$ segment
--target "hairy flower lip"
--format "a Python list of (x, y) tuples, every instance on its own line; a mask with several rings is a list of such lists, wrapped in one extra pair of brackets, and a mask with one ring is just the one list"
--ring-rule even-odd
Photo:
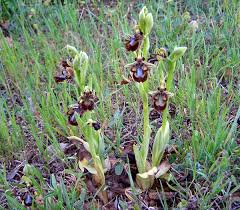
[(161, 111), (165, 110), (165, 109), (167, 105), (168, 97), (166, 93), (164, 92), (160, 94), (159, 92), (156, 96), (155, 94), (153, 101), (154, 99), (154, 107), (157, 111)]
[(73, 104), (75, 105), (71, 105), (68, 110), (67, 112), (68, 118), (68, 122), (70, 125), (77, 126), (78, 124), (76, 119), (76, 115), (79, 114), (80, 118), (84, 112), (83, 111), (79, 105), (80, 104)]
[(80, 118), (85, 112), (94, 110), (95, 106), (95, 104), (98, 100), (97, 96), (95, 95), (95, 91), (87, 90), (85, 90), (83, 94), (80, 97), (80, 99), (78, 103), (73, 105), (69, 106), (69, 108), (67, 112), (68, 118), (68, 123), (71, 125), (77, 126), (78, 124), (76, 119), (76, 115), (79, 114)]
[(131, 36), (130, 36), (126, 39), (125, 40), (125, 47), (127, 51), (134, 51), (138, 50), (142, 43), (143, 39), (143, 33), (140, 31), (135, 33)]
[(99, 122), (96, 122), (92, 123), (93, 128), (97, 131), (98, 130), (101, 128), (101, 124)]
[(62, 67), (67, 68), (68, 67), (72, 67), (68, 64), (67, 60), (62, 60), (61, 63)]
[(173, 95), (167, 91), (165, 87), (159, 87), (157, 91), (155, 91), (150, 94), (152, 98), (152, 104), (155, 110), (159, 111), (160, 112), (164, 111), (167, 106), (167, 101), (168, 103), (169, 96)]
[(79, 105), (83, 110), (84, 111), (92, 111), (94, 109), (95, 105), (95, 104), (98, 100), (97, 96), (95, 95), (95, 91), (87, 90), (85, 90), (83, 94), (80, 97)]
[(154, 65), (150, 63), (143, 61), (146, 59), (143, 57), (137, 57), (136, 59), (135, 57), (135, 62), (131, 64), (126, 65), (126, 67), (130, 67), (130, 73), (133, 80), (137, 82), (145, 82), (148, 78), (149, 72)]

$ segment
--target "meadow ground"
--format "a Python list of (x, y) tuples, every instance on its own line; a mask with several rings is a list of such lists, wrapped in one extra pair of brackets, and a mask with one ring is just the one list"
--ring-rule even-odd
[[(1, 209), (26, 209), (32, 199), (32, 209), (86, 209), (87, 204), (90, 209), (104, 208), (115, 209), (147, 209), (151, 206), (160, 209), (240, 209), (240, 107), (240, 2), (236, 0), (223, 0), (201, 1), (195, 0), (173, 1), (126, 1), (110, 2), (94, 1), (90, 3), (70, 1), (66, 4), (54, 3), (50, 1), (11, 1), (1, 0), (0, 63), (0, 205)], [(154, 23), (150, 38), (150, 52), (159, 47), (167, 47), (171, 53), (175, 46), (186, 46), (187, 50), (183, 58), (177, 62), (173, 89), (174, 97), (170, 99), (170, 120), (171, 138), (164, 155), (172, 165), (167, 177), (156, 180), (158, 184), (145, 192), (139, 191), (134, 179), (134, 170), (124, 152), (132, 152), (131, 145), (135, 142), (141, 142), (142, 124), (142, 104), (138, 89), (134, 84), (119, 85), (123, 75), (128, 75), (129, 70), (123, 66), (134, 61), (134, 55), (126, 52), (124, 46), (124, 38), (132, 32), (138, 18), (138, 14), (144, 4), (153, 15)], [(79, 127), (69, 125), (66, 114), (69, 105), (77, 102), (80, 92), (74, 82), (55, 83), (54, 79), (59, 63), (66, 55), (64, 48), (68, 44), (88, 53), (89, 67), (87, 72), (99, 99), (95, 112), (95, 118), (100, 122), (108, 155), (115, 158), (115, 165), (106, 176), (106, 189), (109, 199), (107, 203), (98, 195), (98, 188), (85, 180), (91, 175), (80, 171), (78, 161), (82, 151), (79, 143), (67, 139), (70, 135), (80, 136)], [(162, 114), (151, 110), (150, 117), (153, 133), (161, 126)], [(154, 91), (159, 85), (159, 72), (153, 70), (148, 88)], [(149, 154), (151, 154), (152, 136), (150, 142)], [(124, 181), (120, 177), (127, 177)]]

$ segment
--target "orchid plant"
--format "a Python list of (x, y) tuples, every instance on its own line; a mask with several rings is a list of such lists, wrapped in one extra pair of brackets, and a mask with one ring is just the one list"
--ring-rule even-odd
[[(140, 93), (143, 105), (143, 131), (144, 133), (142, 142), (138, 145), (133, 146), (138, 172), (136, 179), (137, 183), (142, 190), (146, 190), (153, 186), (155, 178), (158, 178), (169, 170), (170, 165), (165, 162), (161, 163), (165, 149), (169, 142), (170, 136), (170, 127), (168, 119), (168, 110), (169, 98), (173, 96), (171, 92), (173, 78), (177, 60), (183, 56), (187, 48), (185, 47), (178, 47), (167, 57), (167, 51), (163, 48), (157, 49), (155, 54), (151, 54), (147, 61), (145, 60), (148, 56), (150, 46), (149, 35), (153, 26), (153, 19), (152, 14), (148, 12), (147, 8), (143, 7), (139, 14), (139, 21), (136, 27), (137, 29), (133, 36), (128, 37), (125, 42), (125, 47), (127, 51), (134, 51), (137, 56), (134, 63), (126, 65), (126, 67), (130, 67), (130, 76), (128, 80), (123, 83), (125, 84), (134, 81), (136, 82)], [(149, 118), (148, 93), (151, 94), (153, 107), (158, 111), (162, 113), (163, 118), (162, 125), (156, 133), (152, 149), (152, 156), (150, 162), (148, 158), (151, 130)], [(160, 86), (157, 91), (148, 91), (148, 80), (150, 73), (150, 71), (154, 68), (160, 71)], [(167, 63), (168, 69), (166, 79), (166, 84), (165, 82), (163, 68)]]
[[(143, 7), (139, 14), (139, 20), (138, 24), (135, 28), (135, 33), (131, 36), (127, 37), (125, 41), (125, 47), (127, 51), (134, 52), (136, 57), (133, 63), (126, 65), (126, 68), (130, 68), (130, 75), (128, 79), (124, 78), (123, 84), (135, 81), (141, 97), (143, 105), (143, 131), (144, 133), (142, 142), (133, 146), (138, 172), (136, 178), (136, 182), (142, 190), (146, 190), (152, 187), (154, 180), (164, 174), (169, 170), (170, 166), (162, 161), (162, 159), (165, 149), (169, 142), (170, 136), (170, 127), (168, 119), (168, 110), (169, 98), (173, 96), (171, 92), (173, 79), (177, 60), (182, 57), (186, 50), (186, 47), (177, 47), (169, 56), (165, 48), (157, 49), (154, 54), (149, 55), (150, 43), (149, 36), (153, 26), (153, 18), (152, 14), (148, 12), (147, 8)], [(82, 171), (86, 170), (92, 174), (95, 182), (104, 189), (105, 183), (105, 172), (111, 168), (106, 154), (103, 136), (100, 127), (96, 126), (96, 122), (92, 120), (95, 105), (98, 100), (92, 88), (91, 78), (89, 77), (88, 87), (84, 85), (88, 83), (86, 78), (88, 66), (88, 57), (86, 53), (82, 51), (78, 52), (76, 48), (69, 45), (65, 47), (72, 58), (70, 62), (62, 63), (63, 71), (63, 76), (56, 79), (62, 83), (63, 78), (71, 79), (73, 77), (82, 93), (79, 102), (70, 107), (68, 113), (68, 120), (71, 125), (79, 126), (84, 139), (74, 136), (70, 136), (69, 139), (79, 141), (90, 155), (92, 159), (84, 158), (79, 161), (79, 166)], [(149, 119), (149, 112), (148, 97), (150, 93), (153, 108), (162, 113), (162, 125), (156, 133), (153, 144), (151, 158), (149, 156), (150, 137), (152, 131)], [(159, 88), (155, 91), (149, 91), (148, 81), (154, 68), (160, 71), (160, 83)], [(168, 69), (165, 83), (164, 69)], [(107, 201), (106, 191), (102, 190), (104, 192), (105, 201)]]
[[(100, 125), (96, 121), (92, 120), (94, 113), (94, 109), (98, 100), (94, 90), (93, 91), (92, 85), (91, 74), (87, 81), (88, 56), (85, 52), (81, 51), (80, 52), (73, 46), (68, 45), (65, 47), (70, 57), (70, 59), (66, 61), (66, 65), (62, 65), (65, 72), (64, 78), (70, 79), (66, 75), (68, 75), (74, 78), (80, 92), (82, 92), (78, 103), (74, 104), (70, 106), (67, 113), (68, 117), (68, 121), (70, 125), (77, 126), (80, 128), (81, 135), (83, 135), (84, 139), (76, 136), (71, 136), (67, 139), (77, 141), (81, 143), (85, 149), (86, 153), (90, 154), (90, 158), (85, 157), (77, 162), (82, 172), (85, 170), (92, 174), (94, 183), (99, 186), (101, 190), (99, 192), (102, 196), (104, 202), (107, 202), (107, 198), (106, 191), (104, 191), (105, 185), (105, 173), (110, 167), (107, 154), (105, 150), (105, 145)], [(68, 74), (71, 69), (71, 75)], [(62, 82), (61, 78), (59, 82)], [(88, 82), (88, 86), (84, 86), (87, 84)], [(59, 80), (59, 77), (56, 78)]]

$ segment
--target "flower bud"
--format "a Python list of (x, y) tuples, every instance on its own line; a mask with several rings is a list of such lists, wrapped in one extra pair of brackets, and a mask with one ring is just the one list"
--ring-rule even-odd
[(187, 49), (187, 47), (177, 47), (177, 49), (176, 47), (172, 53), (171, 53), (169, 57), (172, 62), (176, 62), (180, 57), (182, 57)]
[(146, 7), (144, 6), (140, 12), (139, 15), (139, 21), (138, 25), (141, 32), (143, 32), (144, 35), (148, 35), (150, 33), (153, 26), (153, 18), (151, 13), (148, 13), (148, 11)]
[(76, 56), (78, 53), (77, 49), (74, 47), (70, 45), (68, 45), (64, 48), (66, 48), (68, 53), (69, 53), (72, 58)]
[(141, 31), (145, 33), (145, 30), (144, 32), (145, 28), (145, 19), (146, 15), (145, 15), (147, 8), (144, 6), (140, 12), (139, 15), (139, 27)]
[(36, 10), (33, 8), (31, 8), (30, 11), (33, 16), (36, 15)]
[(79, 54), (82, 61), (82, 62), (87, 61), (88, 61), (88, 55), (83, 51), (82, 50)]
[(148, 13), (145, 19), (145, 33), (148, 34), (150, 33), (153, 26), (153, 17), (151, 13)]
[(239, 28), (240, 26), (240, 8), (235, 16), (235, 19), (238, 26)]
[(39, 29), (38, 24), (33, 24), (32, 26), (35, 31), (38, 31)]
[(73, 61), (73, 66), (74, 70), (80, 70), (83, 66), (84, 64), (88, 63), (88, 57), (86, 53), (82, 51), (80, 53), (76, 54), (76, 55)]

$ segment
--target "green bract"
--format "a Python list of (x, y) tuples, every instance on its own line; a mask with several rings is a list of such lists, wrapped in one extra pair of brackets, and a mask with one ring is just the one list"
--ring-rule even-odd
[(186, 47), (176, 47), (172, 53), (170, 54), (169, 58), (172, 62), (176, 62), (178, 59), (182, 57), (187, 49)]

